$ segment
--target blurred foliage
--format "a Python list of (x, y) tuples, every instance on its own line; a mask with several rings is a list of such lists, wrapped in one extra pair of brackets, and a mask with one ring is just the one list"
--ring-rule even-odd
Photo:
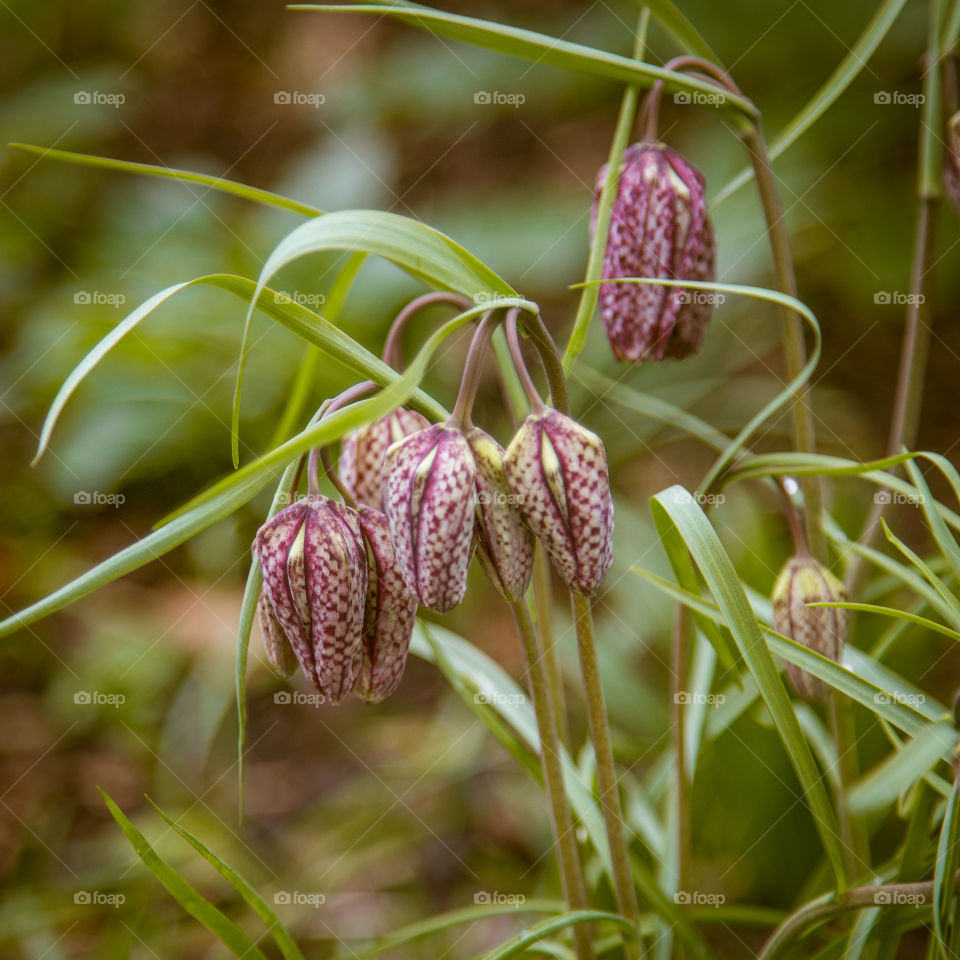
[[(253, 652), (246, 820), (236, 823), (232, 648), (250, 541), (267, 503), (262, 498), (159, 562), (3, 643), (0, 682), (0, 876), (7, 892), (0, 910), (0, 955), (15, 957), (222, 956), (134, 859), (94, 788), (102, 785), (199, 891), (240, 917), (236, 897), (143, 802), (147, 792), (264, 892), (324, 892), (325, 905), (277, 908), (319, 958), (435, 911), (472, 904), (479, 889), (556, 897), (543, 802), (536, 788), (428, 667), (412, 661), (399, 695), (378, 708), (277, 705), (278, 684)], [(323, 208), (375, 207), (415, 216), (449, 233), (540, 305), (558, 338), (573, 319), (595, 174), (605, 157), (618, 106), (617, 86), (438, 40), (387, 21), (297, 13), (264, 3), (10, 2), (0, 7), (0, 128), (3, 138), (210, 172), (277, 190)], [(298, 218), (194, 187), (72, 168), (3, 150), (0, 154), (0, 431), (4, 468), (0, 516), (0, 582), (7, 611), (23, 606), (145, 532), (163, 515), (229, 468), (229, 414), (242, 309), (222, 293), (192, 290), (169, 303), (114, 351), (71, 401), (45, 460), (29, 469), (44, 409), (76, 360), (137, 303), (165, 285), (215, 271), (255, 276), (265, 255)], [(876, 56), (831, 111), (777, 163), (804, 298), (824, 324), (824, 355), (815, 389), (822, 449), (865, 460), (883, 449), (903, 311), (874, 301), (877, 292), (906, 290), (911, 247), (918, 111), (907, 105), (875, 105), (877, 91), (917, 92), (924, 6), (909, 3)], [(616, 403), (584, 375), (571, 383), (575, 411), (606, 439), (618, 500), (615, 561), (599, 611), (602, 663), (619, 760), (657, 795), (665, 740), (672, 603), (627, 573), (636, 562), (667, 575), (646, 506), (647, 496), (674, 481), (693, 485), (710, 461), (709, 451)], [(747, 712), (710, 749), (694, 786), (698, 884), (741, 901), (785, 908), (802, 898), (818, 857), (814, 830), (779, 742), (761, 711)], [(777, 132), (826, 78), (873, 13), (874, 2), (748, 0), (735, 6), (687, 0), (681, 4)], [(739, 425), (778, 389), (777, 316), (771, 306), (728, 301), (716, 315), (704, 354), (684, 364), (617, 370), (594, 329), (582, 365), (686, 407), (725, 430)], [(958, 271), (954, 270), (958, 225), (949, 211), (941, 223), (934, 342), (919, 446), (955, 453)], [(258, 319), (244, 397), (241, 451), (244, 461), (266, 448), (303, 348), (293, 336)], [(452, 8), (623, 51), (636, 6), (501, 0)], [(789, 546), (772, 497), (735, 488), (715, 519), (744, 580), (765, 594)], [(743, 166), (742, 149), (722, 120), (665, 103), (664, 136), (703, 168), (714, 193)], [(769, 278), (758, 203), (748, 187), (715, 210), (723, 280), (763, 283)], [(391, 317), (418, 287), (390, 265), (369, 263), (346, 305), (343, 325), (377, 351)], [(516, 676), (521, 662), (506, 613), (474, 570), (468, 602), (448, 619)], [(957, 651), (917, 629), (889, 660), (947, 703), (956, 684)], [(507, 917), (404, 949), (400, 957), (472, 956), (519, 928)], [(316, 256), (285, 270), (277, 287), (310, 298), (327, 292), (339, 260)], [(579, 744), (584, 738), (569, 617), (558, 596), (557, 618)], [(459, 376), (460, 339), (430, 373), (428, 388), (451, 403)], [(834, 515), (855, 526), (865, 509), (854, 480), (832, 484)], [(485, 383), (478, 418), (504, 441), (510, 433), (495, 384)], [(349, 373), (327, 364), (313, 388), (316, 402), (349, 384)], [(717, 934), (724, 956), (746, 955), (761, 933)], [(863, 712), (864, 755), (882, 755), (887, 740)], [(524, 94), (520, 107), (475, 104), (482, 89)], [(324, 94), (321, 106), (275, 103), (280, 90)], [(924, 541), (915, 510), (893, 512), (896, 529)], [(80, 91), (124, 94), (121, 106), (75, 103)], [(652, 62), (677, 52), (658, 27), (651, 28)], [(76, 903), (82, 891), (124, 895), (121, 906)], [(785, 421), (771, 425), (759, 446), (784, 447)], [(77, 502), (82, 491), (122, 496), (119, 506)], [(881, 628), (867, 618), (857, 644), (869, 649)], [(438, 321), (439, 310), (412, 325), (411, 344)], [(78, 702), (84, 693), (124, 699), (119, 705)], [(892, 821), (877, 846), (894, 844), (901, 827)]]

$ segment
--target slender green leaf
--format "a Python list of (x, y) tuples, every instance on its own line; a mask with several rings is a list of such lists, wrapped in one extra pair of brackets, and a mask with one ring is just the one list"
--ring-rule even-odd
[(214, 933), (233, 955), (244, 960), (266, 960), (265, 955), (243, 930), (216, 907), (207, 901), (185, 880), (158, 856), (146, 839), (105, 792), (99, 789), (111, 814), (119, 825), (138, 856), (177, 901), (183, 909)]
[(943, 722), (928, 726), (905, 746), (891, 754), (855, 783), (850, 786), (847, 801), (852, 812), (862, 815), (886, 807), (945, 756), (949, 756), (958, 739), (958, 732), (951, 723)]
[(13, 149), (49, 159), (125, 172), (200, 184), (212, 189), (241, 197), (245, 199), (312, 217), (323, 214), (322, 210), (278, 194), (219, 177), (157, 165), (125, 161), (20, 143), (8, 144)]
[(629, 929), (633, 929), (633, 924), (621, 915), (597, 910), (568, 911), (560, 916), (542, 921), (523, 931), (495, 950), (485, 954), (483, 960), (505, 960), (528, 951), (531, 946), (541, 939), (573, 925), (601, 921), (608, 921)]
[(652, 14), (677, 41), (687, 53), (704, 58), (722, 67), (720, 59), (707, 42), (696, 29), (693, 24), (671, 0), (635, 0), (638, 5), (648, 7)]
[(864, 603), (842, 602), (820, 602), (818, 603), (808, 603), (809, 607), (834, 607), (862, 612), (879, 614), (889, 617), (909, 622), (951, 638), (960, 641), (960, 632), (956, 631), (937, 622), (910, 612), (884, 606)]
[[(909, 460), (905, 463), (908, 475), (919, 492), (919, 505), (926, 518), (932, 534), (951, 567), (955, 578), (960, 580), (960, 550), (955, 539), (951, 534), (941, 515), (935, 507), (936, 503), (924, 478), (917, 466), (915, 460)], [(947, 469), (943, 471), (956, 490), (958, 485), (955, 469), (947, 462)]]
[(239, 415), (248, 344), (253, 313), (265, 285), (282, 267), (307, 254), (331, 250), (345, 250), (379, 255), (393, 262), (430, 286), (455, 291), (470, 299), (487, 302), (496, 298), (516, 298), (516, 293), (507, 283), (475, 257), (444, 234), (413, 219), (392, 213), (370, 210), (345, 210), (313, 219), (292, 231), (277, 245), (262, 269), (244, 323), (238, 366), (231, 423), (231, 443), (234, 466), (239, 464)]
[(230, 883), (258, 915), (272, 935), (285, 960), (304, 960), (303, 955), (273, 910), (255, 888), (230, 866), (223, 861), (200, 840), (166, 814), (153, 800), (148, 797), (150, 803), (164, 821), (186, 841), (225, 879)]
[(237, 647), (235, 661), (235, 693), (238, 723), (237, 760), (238, 819), (242, 823), (245, 806), (245, 748), (247, 729), (246, 681), (250, 638), (262, 586), (262, 575), (257, 561), (252, 559), (245, 585), (240, 611), (237, 633)]
[[(651, 498), (651, 508), (661, 537), (673, 528), (679, 534), (694, 560), (725, 618), (741, 654), (757, 685), (784, 745), (805, 794), (839, 888), (846, 885), (844, 858), (836, 817), (812, 754), (795, 715), (775, 664), (736, 572), (715, 531), (697, 502), (683, 487), (673, 486)], [(671, 537), (664, 544), (673, 566), (682, 568), (689, 561), (678, 555), (675, 538)]]
[(711, 94), (710, 102), (720, 109), (751, 117), (756, 116), (755, 108), (744, 98), (728, 94), (718, 103), (714, 84), (626, 57), (528, 30), (484, 20), (454, 14), (417, 4), (390, 5), (380, 4), (292, 4), (288, 9), (338, 13), (351, 13), (393, 17), (413, 26), (522, 59), (559, 67), (573, 71), (595, 75), (645, 88), (660, 79), (668, 93), (684, 91)]
[(401, 946), (423, 939), (450, 928), (467, 924), (471, 925), (487, 918), (526, 913), (562, 913), (565, 909), (565, 904), (561, 901), (543, 900), (528, 900), (512, 906), (496, 905), (480, 905), (436, 914), (425, 920), (407, 926), (377, 941), (369, 948), (357, 953), (351, 951), (350, 960), (366, 960)]
[(951, 950), (948, 929), (951, 913), (951, 907), (955, 892), (955, 878), (960, 860), (960, 781), (955, 781), (942, 824), (938, 844), (934, 876), (933, 905), (934, 924), (938, 946), (945, 960), (951, 960), (955, 955)]
[[(863, 69), (889, 31), (907, 0), (886, 0), (879, 7), (862, 34), (827, 80), (770, 144), (769, 149), (770, 160), (775, 159), (786, 151), (836, 101)], [(754, 177), (753, 168), (746, 168), (711, 199), (710, 206), (716, 207)]]

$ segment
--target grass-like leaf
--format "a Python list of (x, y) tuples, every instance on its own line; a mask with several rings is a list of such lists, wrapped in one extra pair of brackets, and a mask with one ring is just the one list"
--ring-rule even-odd
[(242, 960), (266, 960), (265, 955), (256, 944), (239, 926), (216, 907), (203, 898), (180, 874), (159, 857), (146, 839), (107, 794), (100, 788), (101, 794), (111, 814), (119, 825), (138, 856), (177, 901), (183, 909), (214, 933), (233, 955)]
[(292, 211), (305, 216), (314, 217), (323, 214), (322, 210), (276, 193), (219, 177), (158, 165), (126, 161), (20, 143), (9, 143), (12, 149), (50, 159), (86, 166), (90, 166), (122, 172), (200, 184), (214, 190), (234, 195), (255, 202)]
[(505, 281), (473, 255), (444, 234), (418, 221), (394, 213), (372, 210), (346, 210), (315, 218), (292, 231), (274, 249), (261, 271), (245, 320), (241, 342), (231, 423), (231, 449), (235, 468), (239, 463), (239, 427), (240, 405), (252, 316), (262, 292), (269, 281), (282, 267), (307, 254), (332, 250), (344, 250), (378, 255), (398, 265), (428, 285), (459, 293), (472, 300), (489, 302), (492, 298), (517, 297), (516, 292)]
[(200, 840), (166, 814), (149, 796), (148, 800), (162, 819), (224, 877), (253, 909), (271, 933), (285, 960), (304, 960), (303, 955), (276, 914), (255, 888), (238, 873), (221, 859)]
[(933, 905), (933, 915), (937, 946), (944, 960), (950, 960), (957, 955), (951, 950), (952, 932), (949, 928), (955, 891), (955, 878), (960, 860), (960, 779), (954, 785), (943, 820), (938, 843), (934, 876)]
[(905, 746), (891, 754), (848, 789), (847, 802), (852, 812), (862, 814), (881, 809), (891, 803), (941, 760), (945, 754), (949, 756), (958, 739), (958, 732), (951, 722), (942, 722), (929, 725)]
[[(838, 888), (846, 885), (844, 858), (836, 817), (810, 749), (795, 715), (775, 664), (736, 572), (715, 531), (697, 502), (683, 487), (674, 486), (651, 498), (651, 507), (658, 530), (662, 535), (673, 528), (681, 537), (685, 550), (689, 550), (725, 618), (741, 654), (757, 685), (787, 752), (806, 797), (825, 851), (832, 866)], [(681, 568), (689, 561), (680, 556), (674, 538), (664, 543), (672, 565)]]
[[(521, 59), (603, 77), (648, 89), (656, 80), (661, 80), (667, 92), (698, 92), (712, 95), (709, 103), (716, 102), (717, 87), (711, 83), (623, 56), (528, 30), (485, 20), (459, 15), (417, 4), (336, 4), (290, 4), (289, 9), (333, 13), (348, 13), (389, 16), (438, 35), (446, 36)], [(756, 115), (755, 108), (744, 98), (727, 94), (717, 108), (751, 117)]]
[(633, 927), (632, 923), (618, 914), (595, 910), (581, 910), (564, 913), (560, 916), (542, 921), (521, 932), (500, 947), (484, 955), (483, 960), (507, 960), (531, 949), (539, 940), (573, 925), (598, 921), (608, 921), (629, 929)]
[(634, 0), (640, 6), (646, 6), (651, 13), (674, 38), (687, 53), (704, 58), (722, 67), (720, 59), (711, 47), (681, 10), (670, 0)]

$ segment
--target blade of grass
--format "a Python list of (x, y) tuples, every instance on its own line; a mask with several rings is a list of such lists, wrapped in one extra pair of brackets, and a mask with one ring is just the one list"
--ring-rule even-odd
[(267, 960), (262, 951), (240, 927), (215, 906), (206, 900), (184, 879), (158, 856), (146, 839), (125, 815), (104, 790), (98, 788), (109, 810), (139, 857), (186, 912), (203, 924), (216, 936), (233, 955), (242, 960)]
[(537, 941), (575, 924), (595, 922), (601, 920), (610, 922), (626, 928), (631, 928), (632, 924), (623, 917), (618, 914), (597, 910), (585, 910), (571, 912), (542, 921), (521, 932), (500, 947), (484, 955), (483, 960), (505, 960), (528, 951)]

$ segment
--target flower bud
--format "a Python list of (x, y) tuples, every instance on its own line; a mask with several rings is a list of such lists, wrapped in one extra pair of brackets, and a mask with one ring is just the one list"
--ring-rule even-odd
[(588, 596), (596, 592), (612, 562), (613, 507), (604, 447), (599, 437), (556, 410), (547, 409), (529, 414), (507, 449), (504, 458), (505, 475), (522, 517), (535, 536), (540, 539), (563, 580), (574, 590)]
[[(624, 154), (617, 196), (614, 200), (601, 278), (644, 277), (699, 281), (714, 280), (715, 235), (705, 202), (705, 182), (701, 173), (676, 152), (660, 144), (640, 143), (628, 147)], [(646, 359), (682, 358), (700, 349), (712, 306), (709, 298), (701, 291), (650, 284), (610, 283), (599, 288), (602, 321), (616, 358), (634, 363)], [(598, 174), (597, 201), (606, 175), (606, 166)], [(592, 227), (597, 215), (595, 203)]]
[[(811, 607), (806, 604), (820, 602), (838, 602), (846, 600), (847, 594), (843, 584), (821, 564), (810, 556), (793, 556), (778, 575), (773, 594), (773, 621), (775, 630), (808, 648), (838, 663), (845, 636), (848, 612), (843, 608)], [(786, 668), (792, 684), (799, 695), (809, 700), (820, 701), (825, 699), (828, 687), (823, 681), (788, 661)]]
[(264, 577), (264, 587), (277, 619), (308, 679), (327, 700), (338, 704), (352, 688), (362, 660), (362, 628), (367, 585), (367, 563), (356, 512), (323, 496), (312, 496), (286, 508), (264, 524), (258, 532), (253, 547)]
[(262, 636), (264, 649), (270, 667), (281, 677), (290, 677), (298, 668), (298, 661), (289, 641), (283, 631), (282, 627), (274, 613), (265, 589), (260, 591), (257, 606), (257, 614)]
[(466, 592), (466, 581), (473, 543), (476, 467), (467, 439), (460, 429), (437, 423), (394, 443), (388, 450), (384, 463), (383, 502), (400, 571), (408, 588), (423, 606), (438, 612), (448, 611), (461, 602)]
[(341, 442), (341, 453), (338, 466), (341, 481), (357, 502), (382, 511), (382, 473), (385, 453), (392, 443), (429, 425), (425, 417), (414, 411), (398, 408), (386, 416), (346, 435)]
[(395, 691), (403, 674), (417, 610), (417, 600), (407, 589), (399, 570), (385, 514), (362, 504), (358, 511), (359, 522), (366, 546), (368, 566), (368, 580), (363, 631), (363, 661), (354, 691), (357, 696), (369, 702), (379, 702)]
[(500, 594), (510, 603), (522, 598), (528, 586), (532, 572), (534, 552), (533, 536), (523, 522), (516, 505), (516, 499), (507, 482), (503, 464), (504, 450), (496, 440), (479, 428), (472, 427), (467, 435), (476, 466), (477, 518), (477, 555), (483, 569)]

